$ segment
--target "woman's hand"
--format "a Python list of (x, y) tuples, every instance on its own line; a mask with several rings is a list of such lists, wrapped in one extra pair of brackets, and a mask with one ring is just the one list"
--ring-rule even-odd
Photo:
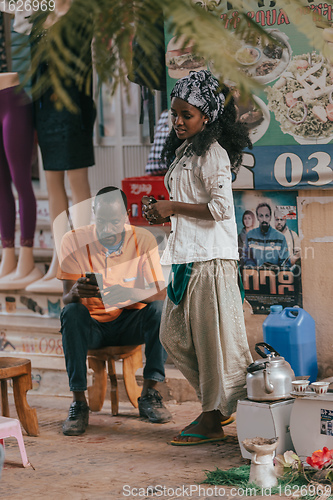
[(173, 213), (172, 204), (174, 203), (168, 200), (160, 200), (155, 203), (151, 205), (151, 209), (147, 211), (150, 212), (156, 216), (159, 216), (163, 218), (170, 217), (168, 216), (173, 215)]
[(154, 201), (154, 197), (145, 196), (142, 198), (143, 210), (143, 214), (150, 224), (161, 224), (170, 221), (169, 217), (176, 214), (199, 219), (204, 220), (214, 221), (214, 217), (212, 216), (207, 203), (195, 204), (180, 202), (176, 202), (168, 200), (162, 200)]
[(172, 202), (165, 200), (156, 201), (151, 202), (151, 198), (145, 196), (141, 199), (144, 207), (143, 212), (144, 217), (147, 219), (150, 224), (161, 224), (169, 221), (169, 216), (173, 214), (172, 206)]

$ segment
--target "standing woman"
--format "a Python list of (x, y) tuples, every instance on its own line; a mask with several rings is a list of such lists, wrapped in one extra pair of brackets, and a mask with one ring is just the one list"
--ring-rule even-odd
[(175, 445), (193, 445), (225, 439), (222, 427), (236, 409), (237, 399), (245, 397), (246, 368), (252, 360), (248, 345), (244, 322), (241, 298), (237, 281), (238, 244), (231, 183), (231, 172), (241, 164), (243, 148), (252, 146), (245, 125), (236, 122), (236, 112), (233, 99), (227, 87), (220, 88), (219, 83), (208, 70), (194, 72), (178, 81), (171, 93), (171, 112), (173, 129), (168, 136), (161, 156), (169, 168), (165, 178), (165, 183), (170, 195), (170, 201), (159, 201), (147, 207), (146, 218), (153, 223), (157, 217), (171, 217), (171, 232), (161, 263), (172, 264), (172, 279), (169, 285), (161, 322), (161, 341), (176, 365), (195, 389), (202, 406), (202, 413), (170, 442)]

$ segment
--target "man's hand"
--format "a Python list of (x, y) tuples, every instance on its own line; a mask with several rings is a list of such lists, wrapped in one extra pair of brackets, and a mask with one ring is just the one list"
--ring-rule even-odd
[(132, 293), (133, 289), (120, 286), (122, 285), (116, 285), (109, 287), (105, 288), (101, 294), (104, 304), (111, 306), (116, 306), (129, 300), (132, 300)]
[(83, 298), (87, 298), (100, 297), (99, 287), (91, 284), (89, 284), (89, 279), (85, 277), (80, 277), (74, 284), (70, 289), (69, 294), (72, 298), (71, 302), (77, 302)]

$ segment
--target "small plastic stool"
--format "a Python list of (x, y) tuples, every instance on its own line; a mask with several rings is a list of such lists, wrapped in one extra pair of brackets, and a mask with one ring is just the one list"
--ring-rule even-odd
[(21, 429), (20, 422), (16, 419), (4, 417), (0, 417), (0, 444), (4, 445), (4, 439), (10, 437), (14, 437), (17, 439), (22, 460), (24, 468), (30, 466), (26, 453), (24, 442)]

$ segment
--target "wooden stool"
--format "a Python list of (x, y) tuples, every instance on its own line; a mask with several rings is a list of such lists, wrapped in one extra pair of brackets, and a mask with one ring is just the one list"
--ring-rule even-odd
[(124, 383), (127, 395), (130, 401), (136, 409), (138, 406), (137, 398), (141, 395), (141, 390), (136, 381), (135, 374), (138, 368), (142, 368), (142, 352), (140, 344), (139, 346), (112, 346), (88, 351), (88, 365), (94, 372), (94, 378), (93, 385), (88, 388), (88, 393), (89, 407), (91, 411), (100, 411), (103, 405), (106, 393), (107, 385), (107, 375), (105, 367), (106, 360), (108, 364), (108, 372), (111, 384), (111, 405), (112, 415), (117, 415), (119, 407), (119, 398), (117, 380), (115, 368), (115, 360), (123, 359), (123, 373)]
[(1, 392), (1, 401), (2, 415), (5, 417), (9, 417), (9, 411), (7, 387), (7, 379), (12, 379), (15, 404), (18, 417), (23, 427), (26, 431), (28, 435), (35, 436), (39, 434), (37, 415), (36, 410), (31, 408), (27, 403), (26, 394), (29, 389), (32, 389), (31, 368), (31, 362), (29, 359), (10, 357), (0, 357), (0, 370)]

